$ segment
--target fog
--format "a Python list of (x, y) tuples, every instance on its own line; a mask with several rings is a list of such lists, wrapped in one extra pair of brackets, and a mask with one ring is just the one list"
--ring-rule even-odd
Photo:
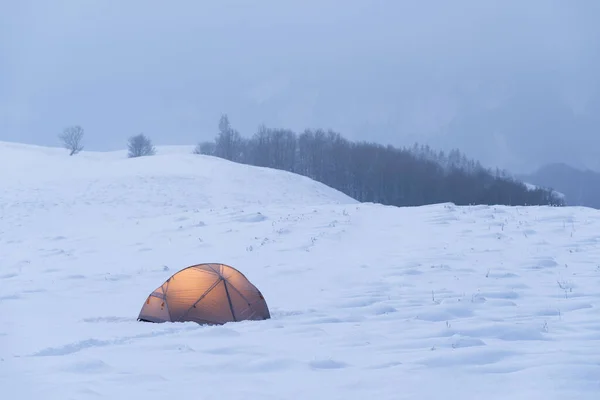
[(57, 136), (67, 125), (80, 124), (86, 130), (85, 145), (88, 150), (123, 149), (129, 136), (144, 132), (157, 144), (192, 144), (215, 137), (220, 114), (227, 113), (233, 126), (245, 136), (252, 135), (260, 124), (302, 131), (306, 128), (334, 129), (349, 138), (401, 145), (423, 142), (440, 149), (458, 148), (487, 165), (523, 172), (555, 160), (600, 170), (600, 25), (600, 2), (596, 0), (458, 1), (345, 0), (259, 1), (220, 1), (92, 0), (18, 1), (0, 0), (0, 140), (59, 146)]

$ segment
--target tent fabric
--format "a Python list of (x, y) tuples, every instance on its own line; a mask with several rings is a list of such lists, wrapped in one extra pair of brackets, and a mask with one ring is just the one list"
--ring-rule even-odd
[(138, 316), (139, 321), (162, 323), (163, 322), (179, 322), (192, 321), (201, 324), (221, 325), (225, 323), (246, 320), (262, 320), (270, 318), (270, 313), (265, 300), (260, 291), (240, 272), (234, 268), (224, 264), (209, 263), (190, 266), (174, 274), (166, 281), (149, 295)]

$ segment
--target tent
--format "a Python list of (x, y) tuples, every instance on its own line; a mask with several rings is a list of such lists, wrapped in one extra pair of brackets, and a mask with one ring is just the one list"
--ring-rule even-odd
[(219, 325), (229, 322), (248, 320), (262, 320), (270, 318), (270, 313), (265, 300), (259, 290), (240, 272), (231, 266), (215, 263), (208, 263), (190, 266), (174, 274), (149, 295), (138, 316), (138, 321), (161, 323), (162, 322), (177, 322), (192, 321), (201, 324)]

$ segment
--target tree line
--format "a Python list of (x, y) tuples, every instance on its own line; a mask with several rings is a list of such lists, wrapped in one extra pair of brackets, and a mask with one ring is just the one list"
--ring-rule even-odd
[(556, 197), (551, 189), (539, 188), (533, 190), (526, 187), (524, 183), (513, 178), (505, 171), (485, 168), (478, 162), (468, 158), (457, 149), (447, 152), (433, 150), (429, 146), (416, 144), (408, 148), (402, 148), (365, 141), (350, 141), (332, 130), (308, 129), (299, 134), (287, 129), (273, 129), (262, 125), (252, 137), (246, 139), (231, 125), (226, 114), (220, 118), (218, 133), (213, 141), (199, 143), (194, 152), (198, 154), (210, 155), (245, 164), (284, 170), (306, 176), (338, 190), (361, 202), (371, 202), (397, 206), (414, 206), (447, 202), (452, 202), (458, 205), (480, 204), (525, 205), (565, 205), (562, 199)]

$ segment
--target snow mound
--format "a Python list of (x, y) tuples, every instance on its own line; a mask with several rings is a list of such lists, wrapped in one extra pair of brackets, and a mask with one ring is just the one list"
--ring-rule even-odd
[[(170, 209), (229, 207), (246, 204), (273, 205), (356, 203), (354, 199), (325, 185), (300, 175), (278, 170), (245, 165), (210, 156), (192, 154), (193, 146), (169, 146), (157, 147), (157, 155), (128, 159), (126, 151), (106, 152), (84, 152), (72, 157), (63, 149), (0, 142), (0, 177), (3, 187), (13, 187), (18, 197), (5, 199), (5, 203), (18, 202), (22, 199), (32, 208), (39, 207), (46, 208), (50, 206), (75, 207), (82, 204), (88, 204), (98, 198), (119, 208), (130, 207), (148, 203)], [(36, 187), (35, 196), (20, 197), (19, 187)]]

